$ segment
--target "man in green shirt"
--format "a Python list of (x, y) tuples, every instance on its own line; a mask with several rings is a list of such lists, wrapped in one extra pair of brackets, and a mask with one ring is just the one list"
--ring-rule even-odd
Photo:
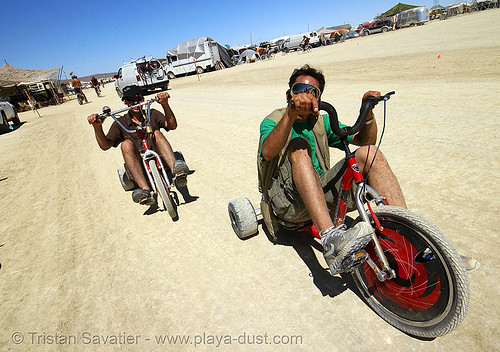
[[(259, 183), (270, 211), (280, 225), (290, 228), (300, 228), (306, 222), (312, 220), (321, 237), (321, 242), (324, 248), (324, 255), (332, 274), (338, 272), (344, 259), (356, 251), (365, 247), (371, 239), (372, 227), (364, 221), (349, 229), (342, 225), (335, 227), (328, 211), (335, 208), (339, 196), (333, 193), (339, 188), (340, 176), (334, 188), (325, 186), (345, 169), (343, 159), (330, 169), (328, 147), (341, 148), (341, 142), (331, 129), (328, 117), (320, 115), (318, 103), (325, 85), (325, 79), (322, 72), (306, 65), (294, 71), (289, 81), (289, 89), (286, 94), (288, 104), (286, 108), (276, 110), (261, 122), (260, 133)], [(402, 207), (406, 205), (401, 189), (385, 158), (379, 150), (366, 181), (378, 192), (386, 196), (390, 204)], [(364, 177), (376, 151), (377, 126), (373, 113), (370, 112), (364, 125), (358, 133), (347, 140), (351, 143), (360, 146), (356, 151), (356, 159)], [(370, 91), (363, 96), (363, 102), (369, 96), (380, 96), (380, 92)]]

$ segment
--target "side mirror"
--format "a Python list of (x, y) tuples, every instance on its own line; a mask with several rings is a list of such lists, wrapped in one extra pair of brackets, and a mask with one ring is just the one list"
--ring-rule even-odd
[(119, 77), (117, 74), (113, 76), (115, 79), (118, 79)]

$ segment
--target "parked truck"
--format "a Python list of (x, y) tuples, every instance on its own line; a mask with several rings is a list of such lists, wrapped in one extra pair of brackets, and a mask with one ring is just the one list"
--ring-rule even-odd
[(179, 44), (175, 47), (167, 51), (166, 58), (166, 68), (167, 74), (170, 79), (186, 74), (195, 72), (199, 74), (214, 69), (220, 69), (233, 66), (230, 55), (226, 49), (209, 37), (199, 37)]

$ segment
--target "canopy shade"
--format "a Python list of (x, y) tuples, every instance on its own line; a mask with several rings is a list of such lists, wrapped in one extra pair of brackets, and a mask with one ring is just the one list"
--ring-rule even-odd
[(399, 3), (381, 15), (380, 17), (390, 17), (395, 15), (403, 11), (414, 8), (418, 7), (418, 6), (400, 3)]
[(57, 68), (41, 70), (28, 70), (17, 68), (5, 63), (0, 69), (0, 86), (10, 85), (15, 84), (23, 84), (39, 82), (49, 80), (55, 80), (58, 78), (61, 67)]

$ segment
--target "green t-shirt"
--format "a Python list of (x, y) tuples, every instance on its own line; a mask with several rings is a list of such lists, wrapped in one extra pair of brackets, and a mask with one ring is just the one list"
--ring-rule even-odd
[[(305, 122), (296, 122), (292, 127), (292, 132), (291, 139), (298, 137), (301, 137), (308, 141), (311, 147), (311, 152), (313, 165), (320, 176), (324, 173), (319, 164), (316, 154), (316, 150), (315, 141), (312, 128), (308, 126), (308, 121)], [(327, 136), (329, 146), (332, 147), (343, 150), (341, 141), (339, 137), (332, 132), (330, 122), (327, 114), (322, 115)], [(261, 150), (263, 141), (275, 127), (276, 123), (270, 119), (264, 119), (260, 126), (260, 138), (261, 142), (260, 149)], [(350, 143), (354, 136), (348, 136), (347, 141)], [(339, 122), (339, 127), (342, 128), (347, 126)]]

